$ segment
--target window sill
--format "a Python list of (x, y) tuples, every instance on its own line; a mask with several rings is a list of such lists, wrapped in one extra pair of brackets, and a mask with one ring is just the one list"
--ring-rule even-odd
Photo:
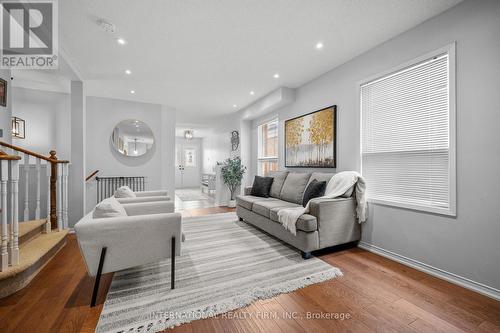
[(421, 212), (431, 213), (449, 216), (456, 217), (456, 208), (454, 207), (445, 208), (433, 207), (425, 206), (417, 204), (407, 203), (385, 200), (369, 198), (368, 197), (367, 202), (386, 206), (393, 207), (408, 209)]

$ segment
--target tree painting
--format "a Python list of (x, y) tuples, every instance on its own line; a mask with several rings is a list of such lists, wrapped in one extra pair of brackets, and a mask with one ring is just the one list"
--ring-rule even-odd
[(304, 118), (296, 118), (287, 122), (285, 130), (286, 134), (286, 149), (287, 159), (289, 156), (291, 160), (297, 160), (301, 141), (302, 141), (302, 135), (304, 131)]
[(285, 122), (285, 149), (286, 167), (336, 167), (335, 149), (336, 147), (336, 135), (335, 131), (336, 123), (336, 106), (332, 106), (315, 112), (310, 114), (292, 119)]

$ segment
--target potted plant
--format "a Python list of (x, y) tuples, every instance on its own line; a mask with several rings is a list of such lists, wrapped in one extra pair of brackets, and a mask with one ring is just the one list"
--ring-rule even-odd
[(228, 207), (235, 207), (236, 205), (235, 196), (235, 192), (240, 185), (244, 174), (246, 170), (246, 167), (241, 165), (241, 160), (238, 156), (234, 158), (230, 158), (226, 160), (221, 170), (221, 174), (224, 182), (228, 188), (231, 194), (229, 204), (228, 202)]

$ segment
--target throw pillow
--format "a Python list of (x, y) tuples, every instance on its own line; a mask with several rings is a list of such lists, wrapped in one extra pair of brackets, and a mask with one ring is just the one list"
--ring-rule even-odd
[(136, 197), (135, 193), (127, 186), (122, 186), (116, 190), (114, 194), (115, 198), (131, 198)]
[(311, 199), (323, 196), (325, 192), (326, 186), (326, 181), (324, 181), (318, 182), (315, 178), (314, 180), (310, 182), (306, 189), (304, 193), (302, 204), (304, 208)]
[(104, 200), (99, 203), (94, 209), (93, 214), (93, 218), (102, 218), (117, 217), (128, 216), (124, 208), (116, 199), (111, 197)]
[(269, 198), (269, 193), (274, 179), (271, 177), (265, 177), (255, 176), (254, 181), (252, 186), (251, 195), (254, 196)]

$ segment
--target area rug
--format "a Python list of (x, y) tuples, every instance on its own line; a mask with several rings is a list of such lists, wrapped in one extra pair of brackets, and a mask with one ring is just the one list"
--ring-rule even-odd
[(209, 317), (246, 306), (256, 300), (268, 298), (313, 284), (332, 279), (342, 275), (340, 270), (315, 257), (304, 261), (297, 250), (237, 219), (235, 213), (224, 213), (200, 217), (184, 218), (182, 223), (186, 239), (182, 246), (182, 255), (176, 259), (176, 289), (170, 290), (170, 259), (157, 263), (142, 266), (115, 273), (95, 332), (157, 332), (168, 328), (195, 320)]

